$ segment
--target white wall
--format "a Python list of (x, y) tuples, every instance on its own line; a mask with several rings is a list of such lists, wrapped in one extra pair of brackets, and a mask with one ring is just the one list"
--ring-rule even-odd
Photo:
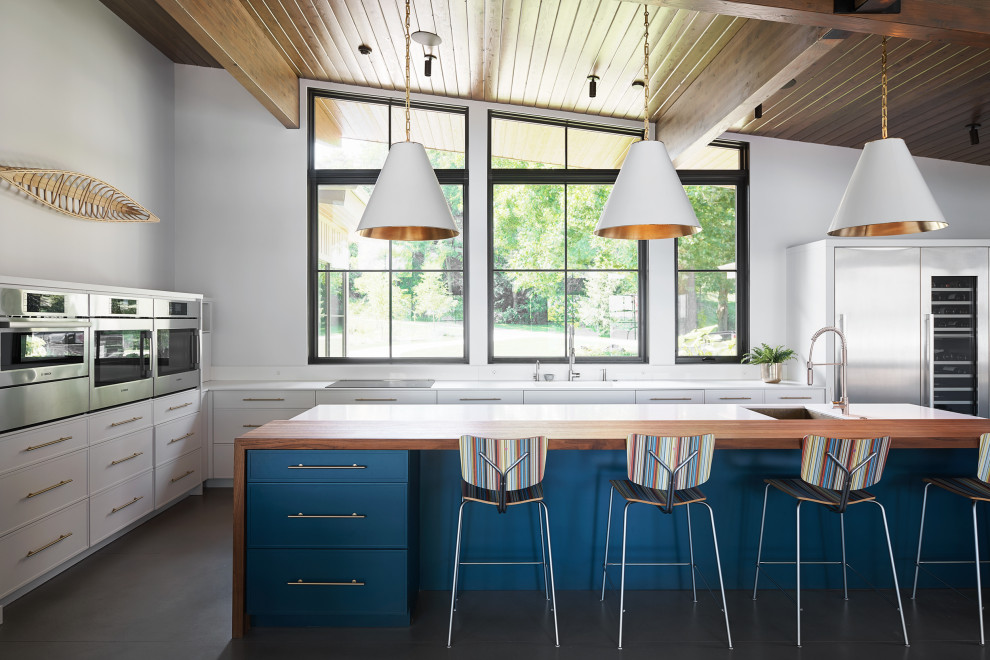
[[(491, 105), (469, 102), (471, 133), (482, 132), (480, 141), (472, 143), (469, 252), (472, 281), (471, 366), (441, 367), (363, 366), (306, 366), (307, 207), (306, 198), (306, 129), (286, 130), (225, 72), (185, 66), (176, 66), (177, 203), (176, 288), (203, 292), (215, 299), (214, 364), (218, 378), (324, 378), (361, 375), (376, 377), (408, 375), (473, 378), (525, 378), (533, 371), (530, 365), (484, 365), (485, 333), (486, 200), (477, 190), (485, 190), (483, 116)], [(823, 238), (857, 160), (859, 151), (769, 139), (726, 135), (751, 142), (751, 341), (781, 344), (785, 342), (785, 247)], [(608, 366), (609, 377), (757, 377), (758, 371), (747, 365), (673, 366), (673, 242), (656, 241), (649, 249), (651, 365)], [(951, 225), (937, 238), (989, 238), (990, 232), (983, 210), (990, 207), (990, 168), (919, 158), (920, 167)], [(552, 114), (525, 108), (501, 106), (518, 112)], [(595, 368), (586, 368), (592, 378), (598, 377)], [(339, 87), (349, 91), (382, 92)]]
[(173, 288), (174, 103), (172, 63), (96, 0), (0, 0), (0, 165), (67, 169), (105, 180), (161, 217), (161, 224), (100, 223), (72, 218), (36, 203), (5, 184), (0, 187), (0, 275), (160, 289)]

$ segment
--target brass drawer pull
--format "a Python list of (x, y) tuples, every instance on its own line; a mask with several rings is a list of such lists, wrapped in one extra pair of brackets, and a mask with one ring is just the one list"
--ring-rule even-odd
[(176, 406), (172, 406), (167, 409), (168, 412), (176, 410), (192, 405), (193, 402), (187, 402)]
[(259, 428), (264, 425), (258, 424), (245, 424), (244, 423), (243, 428)]
[(72, 436), (66, 436), (49, 442), (37, 445), (27, 447), (24, 451), (32, 451), (56, 444), (70, 440), (74, 437)]
[(751, 400), (752, 397), (720, 397), (720, 400)]
[(350, 466), (342, 465), (308, 465), (299, 464), (294, 466), (292, 465), (286, 467), (289, 469), (366, 469), (368, 466), (354, 464)]
[(34, 550), (29, 550), (26, 555), (26, 558), (29, 558), (59, 543), (69, 537), (73, 535), (72, 531), (65, 534), (62, 534), (56, 539), (52, 541), (41, 547)]
[(397, 398), (355, 398), (354, 401), (367, 402), (384, 402), (397, 401)]
[(477, 398), (463, 397), (458, 400), (463, 401), (499, 401), (502, 399), (499, 397)]
[(136, 496), (129, 502), (125, 504), (118, 507), (113, 508), (110, 513), (113, 514), (126, 508), (141, 500), (145, 496)]
[(177, 477), (172, 478), (169, 483), (174, 483), (194, 473), (195, 470), (188, 470), (188, 471), (181, 475)]
[(778, 397), (782, 400), (805, 400), (813, 398), (810, 396), (780, 396), (782, 397)]
[(285, 401), (285, 399), (280, 397), (278, 398), (243, 398), (242, 401), (249, 402), (280, 401)]
[(652, 401), (688, 401), (692, 400), (692, 397), (653, 397), (649, 399)]
[(288, 515), (287, 517), (291, 519), (306, 519), (310, 518), (327, 519), (362, 519), (366, 518), (366, 514), (361, 514), (353, 513), (349, 515), (318, 515), (298, 513), (294, 515)]
[(356, 579), (349, 582), (305, 582), (301, 579), (295, 582), (288, 582), (287, 585), (299, 585), (304, 586), (308, 585), (325, 586), (365, 586), (365, 582), (358, 582)]
[(29, 492), (26, 497), (31, 498), (50, 491), (70, 483), (74, 480), (72, 479), (66, 479), (68, 480), (63, 480), (58, 483), (38, 491), (34, 492)]
[(110, 466), (118, 465), (125, 462), (133, 459), (143, 454), (145, 452), (135, 452), (135, 453), (127, 457), (121, 459), (115, 460), (110, 463)]
[(143, 416), (138, 416), (125, 420), (112, 423), (111, 422), (110, 427), (115, 427), (134, 422), (143, 419)]
[(178, 442), (195, 435), (195, 432), (190, 432), (178, 438), (175, 438), (166, 443), (168, 445)]

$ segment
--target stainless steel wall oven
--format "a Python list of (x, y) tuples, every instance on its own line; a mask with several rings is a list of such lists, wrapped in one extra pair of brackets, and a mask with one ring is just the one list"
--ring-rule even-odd
[(154, 299), (129, 296), (93, 295), (91, 301), (93, 344), (91, 353), (90, 384), (90, 410), (95, 410), (153, 397), (152, 350)]
[(195, 300), (176, 300), (154, 299), (155, 354), (154, 371), (155, 376), (154, 395), (158, 396), (200, 386), (200, 337), (199, 314), (200, 302)]

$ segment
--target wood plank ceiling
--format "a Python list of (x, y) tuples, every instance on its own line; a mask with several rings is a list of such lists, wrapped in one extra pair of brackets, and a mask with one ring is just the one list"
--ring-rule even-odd
[[(431, 77), (424, 76), (424, 47), (412, 43), (411, 90), (456, 99), (472, 99), (628, 119), (642, 117), (642, 89), (631, 84), (642, 77), (643, 6), (614, 0), (412, 0), (411, 30), (435, 31), (442, 39)], [(229, 0), (241, 3), (298, 77), (389, 90), (404, 89), (403, 0)], [(970, 146), (966, 123), (980, 123), (984, 107), (990, 114), (990, 49), (893, 38), (890, 43), (890, 136), (905, 138), (914, 155), (990, 165), (988, 145)], [(735, 129), (741, 133), (860, 148), (865, 141), (879, 138), (879, 36), (852, 34), (799, 74), (794, 85), (771, 94), (763, 104), (763, 119), (748, 118)], [(752, 19), (656, 5), (650, 8), (650, 116), (662, 123), (665, 113), (709, 66), (724, 66), (717, 56)], [(213, 66), (201, 53), (191, 52), (181, 27), (157, 21), (155, 11), (163, 13), (154, 0), (102, 0), (111, 9), (176, 62)], [(599, 75), (597, 98), (588, 98), (588, 75)], [(372, 47), (371, 55), (358, 54), (360, 44)], [(985, 123), (990, 144), (990, 115)]]

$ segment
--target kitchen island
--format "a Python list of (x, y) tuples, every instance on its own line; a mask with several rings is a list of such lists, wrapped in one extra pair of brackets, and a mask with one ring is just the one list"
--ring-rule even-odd
[[(566, 548), (557, 584), (562, 588), (591, 588), (603, 535), (603, 497), (607, 500), (607, 479), (621, 476), (624, 471), (624, 441), (629, 432), (683, 436), (709, 432), (716, 435), (716, 453), (710, 483), (704, 488), (717, 514), (734, 528), (722, 533), (728, 586), (741, 587), (750, 562), (748, 536), (755, 535), (754, 502), (762, 498), (761, 476), (798, 473), (800, 438), (809, 433), (839, 437), (892, 436), (894, 449), (884, 481), (875, 491), (881, 499), (897, 498), (894, 514), (899, 559), (910, 545), (907, 528), (921, 502), (900, 496), (908, 483), (928, 474), (974, 469), (979, 435), (990, 430), (990, 420), (914, 406), (894, 404), (852, 404), (846, 417), (824, 404), (790, 409), (811, 419), (774, 419), (785, 406), (683, 405), (433, 405), (319, 406), (291, 420), (272, 422), (237, 439), (235, 444), (233, 636), (242, 636), (249, 622), (245, 605), (249, 452), (330, 450), (408, 452), (422, 458), (411, 467), (421, 484), (410, 481), (410, 495), (420, 503), (410, 521), (410, 539), (422, 527), (421, 542), (409, 551), (420, 555), (418, 586), (430, 589), (448, 588), (451, 540), (450, 519), (458, 494), (457, 443), (462, 433), (500, 437), (550, 436), (553, 452), (548, 460), (546, 488), (548, 505), (560, 513), (554, 520), (555, 546)], [(644, 536), (644, 546), (681, 545), (683, 534), (678, 531), (664, 538)], [(526, 588), (531, 574), (514, 581), (497, 578), (499, 588)], [(480, 568), (481, 578), (465, 583), (466, 588), (493, 588)], [(675, 588), (681, 583), (664, 578), (663, 585)], [(779, 547), (769, 542), (770, 552), (787, 547), (783, 540)], [(944, 525), (953, 526), (952, 516), (943, 516)], [(898, 466), (898, 454), (911, 456)]]

